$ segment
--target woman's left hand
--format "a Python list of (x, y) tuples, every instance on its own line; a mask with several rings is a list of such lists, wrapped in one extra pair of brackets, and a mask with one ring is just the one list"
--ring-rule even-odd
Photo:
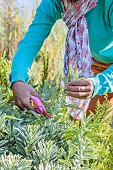
[(87, 99), (91, 97), (93, 93), (94, 89), (94, 87), (93, 83), (90, 79), (86, 78), (87, 79), (80, 80), (76, 80), (72, 82), (68, 82), (66, 85), (65, 90), (66, 88), (66, 94), (69, 96), (81, 99)]

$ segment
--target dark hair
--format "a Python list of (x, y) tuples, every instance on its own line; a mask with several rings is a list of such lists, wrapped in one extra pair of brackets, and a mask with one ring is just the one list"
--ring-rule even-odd
[(68, 0), (72, 3), (73, 2), (79, 1), (77, 0)]

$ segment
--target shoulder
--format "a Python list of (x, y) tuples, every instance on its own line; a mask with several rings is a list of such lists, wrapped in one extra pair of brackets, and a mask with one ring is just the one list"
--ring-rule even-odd
[(52, 5), (61, 4), (61, 0), (42, 0), (41, 3), (44, 4), (48, 4)]
[(61, 1), (62, 0), (42, 0), (38, 8), (37, 7), (38, 12), (40, 9), (40, 12), (44, 12), (44, 13), (52, 16), (57, 19), (61, 19), (62, 8)]

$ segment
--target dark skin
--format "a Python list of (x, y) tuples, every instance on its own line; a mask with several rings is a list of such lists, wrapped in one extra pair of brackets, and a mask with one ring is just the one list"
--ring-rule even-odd
[(12, 86), (12, 89), (15, 103), (20, 109), (20, 110), (24, 111), (25, 109), (35, 111), (35, 108), (31, 105), (30, 100), (31, 96), (33, 96), (37, 97), (43, 102), (44, 100), (36, 91), (33, 87), (26, 83), (19, 81), (15, 82), (14, 82)]
[[(34, 88), (26, 83), (19, 81), (15, 82), (14, 82), (12, 86), (12, 90), (13, 92), (15, 104), (23, 111), (24, 111), (25, 107), (28, 111), (29, 110), (35, 111), (33, 106), (31, 106), (30, 100), (31, 96), (35, 96), (37, 97), (43, 102), (44, 100), (36, 91)], [(74, 81), (68, 83), (65, 88), (66, 88), (66, 93), (69, 97), (70, 96), (81, 99), (86, 99), (91, 97), (94, 89), (93, 84), (91, 80), (87, 78), (87, 79), (82, 80), (78, 80)]]
[(94, 90), (93, 82), (89, 79), (86, 79), (82, 80), (78, 80), (70, 82), (67, 84), (65, 90), (66, 88), (66, 94), (69, 96), (81, 99), (87, 99), (91, 97)]

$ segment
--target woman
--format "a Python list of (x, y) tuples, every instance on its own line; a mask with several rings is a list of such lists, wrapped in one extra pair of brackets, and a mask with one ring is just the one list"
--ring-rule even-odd
[(28, 31), (22, 41), (18, 44), (18, 49), (14, 57), (12, 65), (12, 71), (10, 75), (10, 79), (11, 85), (14, 95), (14, 99), (17, 106), (22, 110), (26, 108), (30, 110), (34, 110), (34, 107), (31, 106), (29, 100), (31, 96), (35, 96), (44, 101), (36, 92), (31, 86), (26, 83), (29, 77), (28, 72), (35, 57), (37, 53), (40, 49), (44, 41), (49, 34), (53, 26), (57, 20), (62, 18), (68, 27), (68, 30), (66, 42), (66, 50), (64, 60), (64, 72), (67, 78), (70, 67), (73, 71), (73, 75), (77, 69), (81, 72), (80, 76), (85, 78), (78, 81), (74, 80), (66, 85), (66, 92), (69, 97), (67, 98), (68, 102), (82, 107), (83, 111), (75, 110), (69, 110), (69, 113), (76, 119), (80, 119), (84, 110), (87, 111), (87, 116), (90, 110), (94, 112), (95, 108), (95, 104), (98, 99), (102, 102), (104, 99), (103, 94), (108, 93), (109, 102), (113, 103), (113, 64), (112, 66), (113, 60), (113, 0), (77, 0), (70, 1), (72, 0), (42, 0), (42, 1), (36, 12), (34, 20), (30, 26)]

